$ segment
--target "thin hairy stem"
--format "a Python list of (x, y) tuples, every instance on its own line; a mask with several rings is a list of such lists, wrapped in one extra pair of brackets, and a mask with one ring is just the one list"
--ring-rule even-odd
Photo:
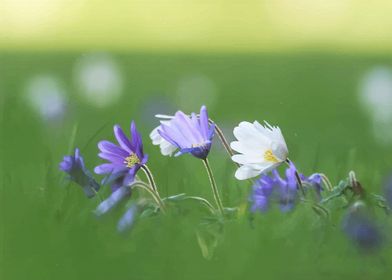
[[(213, 120), (209, 119), (209, 123), (214, 125), (215, 127), (215, 132), (217, 133), (218, 137), (220, 140), (225, 149), (229, 155), (230, 157), (234, 155), (234, 151), (231, 148), (229, 143), (224, 135), (223, 131), (221, 129)], [(237, 164), (238, 166), (240, 165), (238, 164)]]
[(149, 182), (150, 186), (153, 190), (155, 192), (159, 195), (158, 192), (156, 184), (151, 171), (150, 170), (147, 165), (142, 165), (141, 168), (144, 172), (146, 175)]
[(216, 182), (213, 174), (212, 170), (208, 161), (208, 159), (204, 159), (203, 162), (207, 172), (210, 182), (211, 186), (215, 201), (218, 207), (218, 208), (222, 215), (224, 214), (223, 205), (221, 200), (220, 197)]
[(160, 208), (164, 214), (166, 214), (166, 210), (165, 206), (163, 202), (157, 193), (147, 184), (141, 181), (137, 181), (133, 183), (132, 183), (130, 187), (134, 188), (134, 187), (142, 189), (148, 192), (153, 198)]
[(90, 188), (94, 193), (97, 198), (98, 196), (98, 198), (100, 201), (101, 203), (103, 200), (100, 194), (99, 195), (99, 191), (98, 193), (93, 187), (90, 187)]
[(328, 177), (324, 174), (323, 173), (319, 173), (319, 174), (322, 178), (323, 182), (326, 186), (328, 190), (328, 191), (332, 191), (333, 190), (333, 186), (331, 182)]
[(188, 196), (183, 199), (191, 199), (193, 200), (202, 202), (211, 212), (212, 213), (214, 214), (216, 210), (210, 202), (206, 199), (200, 197), (194, 196)]

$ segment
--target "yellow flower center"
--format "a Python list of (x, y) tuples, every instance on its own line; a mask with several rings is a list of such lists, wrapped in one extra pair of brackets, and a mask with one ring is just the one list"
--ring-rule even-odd
[(264, 154), (264, 159), (271, 162), (276, 163), (280, 162), (279, 161), (272, 152), (271, 150), (267, 150)]
[(135, 164), (139, 164), (140, 163), (140, 159), (138, 158), (136, 154), (133, 153), (131, 154), (127, 157), (125, 158), (124, 163), (128, 168), (132, 168)]

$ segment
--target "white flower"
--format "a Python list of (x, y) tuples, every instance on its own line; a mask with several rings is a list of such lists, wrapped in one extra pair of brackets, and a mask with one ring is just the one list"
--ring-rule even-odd
[(236, 127), (235, 127), (233, 132), (238, 141), (231, 142), (231, 148), (239, 153), (231, 157), (233, 161), (242, 165), (235, 173), (235, 177), (239, 180), (244, 180), (254, 177), (272, 170), (278, 166), (286, 160), (288, 155), (288, 149), (281, 131), (278, 127), (274, 127), (265, 122), (265, 127), (258, 122), (256, 120), (253, 124), (249, 122), (242, 122)]
[[(150, 133), (150, 137), (154, 145), (159, 145), (162, 155), (167, 156), (172, 156), (172, 155), (177, 149), (177, 147), (173, 145), (169, 142), (164, 139), (159, 133), (158, 130), (161, 126), (158, 126)], [(166, 125), (170, 125), (170, 121), (161, 121), (161, 123)], [(166, 118), (171, 116), (166, 116), (156, 115), (156, 117), (161, 118)]]

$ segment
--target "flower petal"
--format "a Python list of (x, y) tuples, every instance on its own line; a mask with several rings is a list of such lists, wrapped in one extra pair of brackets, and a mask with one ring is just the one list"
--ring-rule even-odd
[(129, 154), (127, 151), (119, 147), (111, 142), (104, 140), (105, 141), (101, 141), (98, 143), (98, 147), (102, 152), (109, 153), (123, 157), (127, 157)]
[(115, 138), (116, 136), (117, 141), (121, 147), (123, 149), (129, 153), (133, 152), (134, 148), (129, 140), (119, 125), (115, 125), (113, 131), (114, 129)]
[(251, 168), (248, 166), (244, 165), (237, 169), (236, 174), (235, 172), (235, 177), (239, 180), (245, 180), (259, 175), (261, 172), (252, 168)]

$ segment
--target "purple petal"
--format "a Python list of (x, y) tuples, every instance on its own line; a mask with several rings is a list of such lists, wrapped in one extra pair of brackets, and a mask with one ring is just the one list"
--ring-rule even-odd
[[(181, 135), (175, 135), (177, 133), (172, 130), (169, 126), (162, 124), (161, 125), (159, 130), (158, 128), (158, 132), (161, 136), (163, 138), (170, 143), (175, 146), (179, 148), (180, 148), (185, 145), (180, 145), (185, 143), (185, 139), (181, 139), (182, 136), (182, 134), (181, 137), (176, 137), (179, 136)], [(179, 141), (180, 140), (182, 141)]]
[(121, 148), (111, 142), (104, 140), (105, 141), (101, 141), (98, 143), (98, 147), (102, 152), (107, 153), (109, 153), (123, 157), (127, 157), (129, 154), (128, 152)]
[(130, 131), (131, 129), (132, 141), (133, 151), (135, 152), (139, 159), (143, 158), (143, 145), (141, 136), (137, 130), (136, 125), (134, 121), (132, 121), (131, 124)]
[(123, 184), (125, 186), (127, 186), (131, 184), (134, 180), (136, 174), (140, 167), (141, 166), (136, 165), (134, 166), (130, 169), (129, 170), (124, 179)]
[(102, 164), (95, 167), (94, 172), (97, 174), (105, 174), (114, 173), (115, 166), (114, 165), (109, 163), (104, 163), (106, 164)]
[(121, 187), (110, 195), (111, 196), (99, 204), (95, 212), (96, 216), (100, 216), (108, 212), (121, 202), (126, 196), (130, 195), (131, 191), (131, 187)]
[(114, 128), (114, 133), (117, 140), (117, 141), (122, 148), (129, 153), (133, 152), (134, 148), (134, 147), (126, 136), (123, 131), (119, 125), (115, 125)]
[(177, 121), (180, 130), (183, 134), (188, 140), (191, 144), (196, 144), (203, 143), (203, 138), (201, 134), (200, 128), (199, 124), (196, 128), (193, 124), (190, 118), (181, 111), (180, 111), (176, 113), (175, 118), (174, 120)]
[(124, 158), (117, 155), (116, 155), (109, 153), (99, 153), (98, 156), (102, 159), (107, 160), (111, 162), (119, 165), (124, 164)]
[(208, 114), (206, 106), (203, 105), (200, 110), (200, 125), (202, 134), (205, 139), (209, 139), (209, 135), (210, 133), (209, 129)]
[(81, 158), (80, 155), (80, 150), (77, 148), (75, 148), (75, 152), (74, 153), (76, 162), (77, 161)]
[(137, 206), (138, 205), (134, 204), (130, 206), (130, 207), (122, 217), (118, 223), (117, 227), (118, 231), (123, 232), (131, 228), (135, 221), (135, 219), (137, 212)]
[(145, 154), (142, 159), (141, 161), (141, 165), (143, 165), (147, 163), (149, 156), (146, 154)]

